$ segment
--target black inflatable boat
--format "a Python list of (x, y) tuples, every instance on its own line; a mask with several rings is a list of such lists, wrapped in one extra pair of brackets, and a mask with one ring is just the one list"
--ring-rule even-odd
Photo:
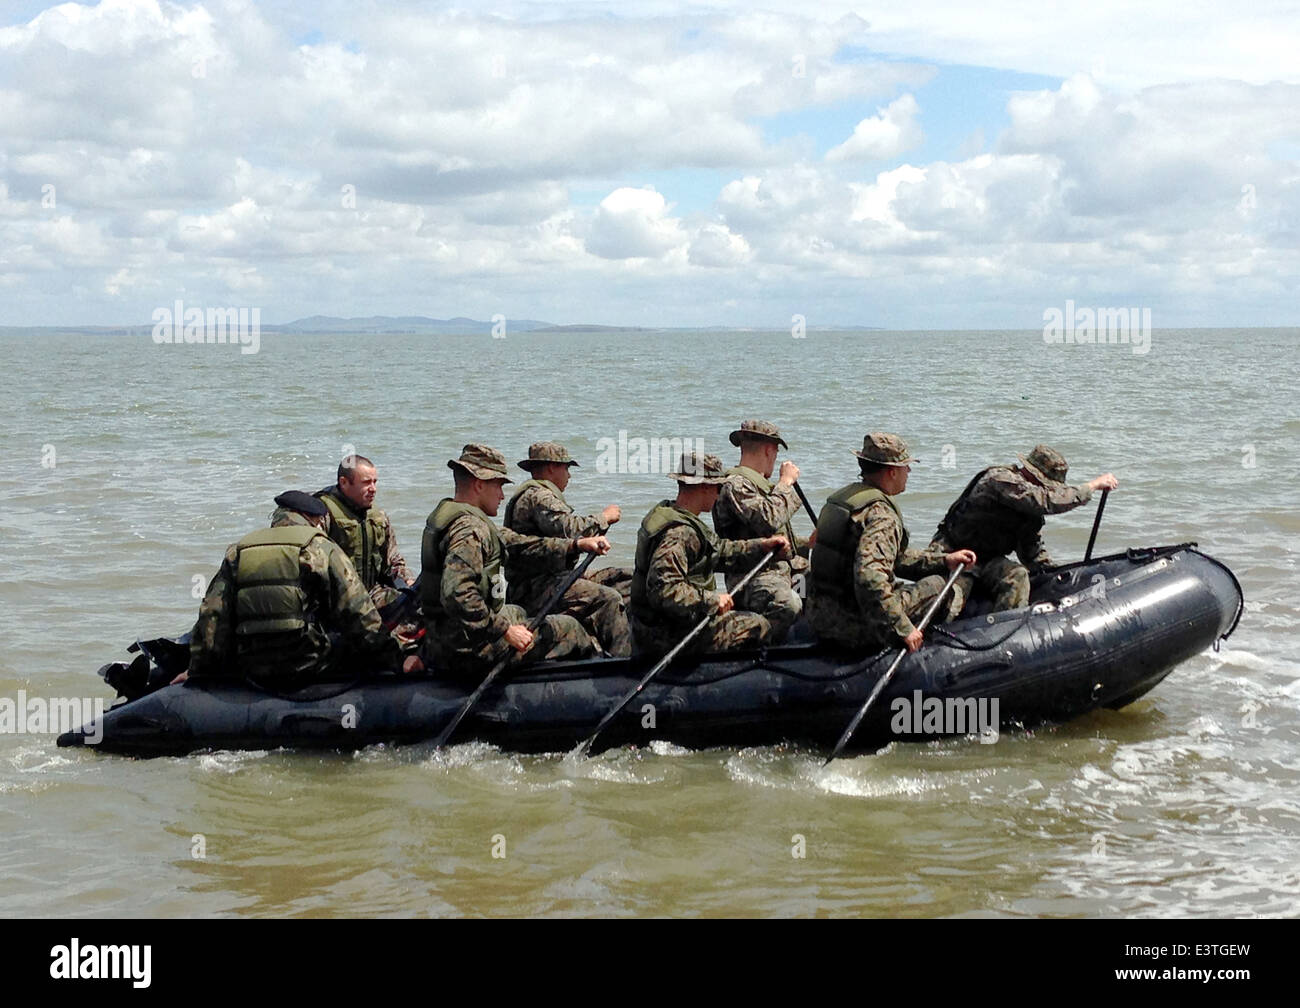
[[(1243, 591), (1229, 568), (1188, 544), (1133, 550), (1058, 569), (1035, 580), (1029, 608), (973, 617), (928, 630), (926, 646), (906, 658), (853, 737), (849, 749), (868, 752), (892, 742), (974, 733), (991, 739), (999, 730), (1065, 720), (1099, 707), (1120, 708), (1148, 692), (1177, 666), (1233, 633), (1243, 611)], [(319, 684), (293, 696), (274, 695), (237, 681), (194, 681), (162, 688), (105, 712), (102, 721), (60, 736), (58, 743), (138, 756), (181, 755), (201, 750), (299, 748), (350, 750), (377, 743), (414, 743), (434, 739), (464, 703), (470, 689), (443, 679), (382, 676), (359, 683)], [(829, 749), (897, 654), (849, 655), (814, 642), (679, 659), (649, 684), (598, 738), (600, 748), (662, 740), (693, 748), (791, 742)], [(457, 729), (453, 742), (480, 739), (520, 753), (573, 749), (651, 666), (652, 659), (636, 656), (536, 665), (491, 687)], [(154, 681), (176, 672), (156, 647), (135, 661), (153, 660)]]

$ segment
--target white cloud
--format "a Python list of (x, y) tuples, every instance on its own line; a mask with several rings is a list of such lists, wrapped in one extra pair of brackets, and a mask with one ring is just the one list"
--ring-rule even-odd
[(825, 158), (829, 161), (874, 160), (892, 159), (919, 146), (923, 140), (923, 133), (916, 121), (920, 106), (909, 92), (878, 111), (878, 115), (861, 120), (850, 137), (844, 142), (828, 151)]
[(663, 195), (651, 189), (619, 188), (602, 200), (594, 216), (585, 244), (589, 252), (604, 259), (622, 259), (642, 257), (659, 258), (685, 243), (686, 235), (679, 220), (668, 215), (668, 207)]

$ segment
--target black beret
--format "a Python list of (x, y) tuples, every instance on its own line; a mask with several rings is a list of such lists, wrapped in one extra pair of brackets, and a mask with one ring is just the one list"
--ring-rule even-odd
[(282, 493), (274, 499), (275, 503), (281, 507), (311, 516), (320, 516), (328, 514), (326, 506), (317, 498), (303, 491), (293, 490)]

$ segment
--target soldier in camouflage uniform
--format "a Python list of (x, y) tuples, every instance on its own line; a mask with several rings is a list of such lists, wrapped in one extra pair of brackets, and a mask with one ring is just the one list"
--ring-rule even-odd
[(572, 538), (540, 538), (521, 535), (508, 529), (499, 530), (489, 518), (498, 512), (507, 478), (505, 457), (498, 451), (482, 444), (467, 444), (460, 457), (447, 462), (455, 477), (456, 497), (443, 499), (428, 517), (422, 540), (420, 594), (425, 627), (424, 646), (427, 660), (449, 674), (481, 679), (496, 663), (516, 652), (524, 662), (593, 655), (596, 644), (573, 617), (562, 615), (549, 615), (535, 631), (529, 629), (527, 614), (520, 606), (504, 603), (506, 588), (502, 565), (519, 562), (565, 566), (579, 552), (608, 553), (609, 543), (603, 536)]
[(704, 618), (713, 615), (710, 623), (692, 643), (692, 650), (718, 652), (767, 641), (772, 630), (768, 619), (756, 613), (736, 610), (733, 595), (716, 591), (715, 570), (747, 572), (770, 550), (777, 550), (776, 560), (788, 551), (788, 541), (780, 535), (746, 540), (721, 540), (698, 517), (713, 507), (725, 478), (720, 460), (714, 455), (683, 454), (679, 472), (669, 475), (679, 483), (676, 500), (664, 500), (647, 515), (639, 528), (631, 596), (631, 623), (636, 646), (645, 651), (659, 653), (671, 650)]
[[(1040, 443), (1026, 456), (1020, 454), (1021, 467), (994, 466), (981, 471), (970, 482), (939, 524), (929, 549), (946, 552), (958, 548), (972, 549), (981, 559), (974, 571), (974, 580), (994, 598), (994, 612), (1022, 607), (1029, 603), (1030, 577), (1053, 564), (1040, 535), (1046, 515), (1064, 513), (1087, 502), (1095, 490), (1116, 489), (1118, 482), (1110, 472), (1078, 486), (1069, 486), (1064, 481), (1069, 468), (1062, 454)], [(1014, 551), (1021, 562), (1016, 564), (1007, 555)]]
[[(328, 509), (326, 534), (348, 554), (376, 607), (382, 611), (405, 648), (413, 650), (418, 640), (420, 623), (414, 616), (415, 591), (410, 587), (411, 575), (399, 550), (389, 516), (382, 510), (373, 506), (377, 483), (377, 470), (372, 461), (361, 455), (349, 455), (343, 459), (337, 470), (335, 484), (322, 489), (315, 494)], [(403, 599), (409, 604), (397, 606)]]
[[(573, 538), (602, 535), (622, 517), (618, 505), (608, 505), (599, 516), (579, 516), (562, 495), (569, 482), (570, 468), (580, 465), (561, 444), (540, 441), (530, 446), (528, 458), (517, 463), (532, 476), (520, 486), (505, 506), (504, 527), (528, 536)], [(575, 617), (608, 655), (622, 658), (631, 654), (631, 641), (625, 602), (630, 589), (631, 571), (626, 568), (611, 567), (588, 573), (576, 580), (553, 611)], [(531, 562), (520, 555), (509, 564), (507, 601), (522, 606), (530, 616), (539, 612), (553, 590), (564, 580), (571, 564), (556, 572), (553, 564)]]
[[(740, 464), (726, 471), (726, 478), (712, 511), (714, 528), (722, 539), (741, 540), (781, 534), (790, 542), (795, 553), (789, 560), (772, 561), (752, 579), (736, 600), (738, 607), (764, 615), (772, 626), (771, 641), (783, 641), (802, 610), (802, 600), (794, 585), (794, 575), (804, 578), (810, 541), (796, 537), (790, 521), (802, 505), (793, 486), (800, 473), (793, 461), (782, 462), (777, 483), (769, 482), (778, 453), (777, 446), (789, 448), (775, 425), (759, 420), (746, 420), (728, 438), (741, 449)], [(742, 575), (730, 572), (725, 581), (730, 590)]]
[[(831, 494), (819, 517), (809, 580), (808, 619), (820, 637), (851, 649), (868, 652), (904, 647), (913, 652), (922, 646), (922, 632), (914, 625), (945, 585), (944, 571), (953, 570), (959, 563), (974, 564), (976, 557), (971, 551), (910, 550), (902, 516), (892, 498), (905, 489), (912, 459), (904, 441), (894, 434), (874, 433), (865, 436), (862, 452), (856, 452), (862, 479)], [(936, 612), (936, 623), (945, 617), (945, 610), (956, 611), (951, 600)], [(918, 579), (915, 584), (902, 584), (895, 575)]]
[(418, 657), (403, 658), (398, 641), (384, 631), (378, 614), (347, 555), (324, 534), (326, 507), (309, 494), (294, 491), (278, 496), (275, 526), (249, 535), (227, 549), (223, 563), (207, 589), (191, 639), (191, 661), (188, 671), (177, 678), (238, 674), (288, 688), (309, 681), (401, 666), (409, 673), (423, 669)]

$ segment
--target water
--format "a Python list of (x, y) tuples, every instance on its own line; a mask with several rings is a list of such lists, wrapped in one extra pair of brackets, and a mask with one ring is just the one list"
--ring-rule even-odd
[[(533, 440), (562, 440), (581, 462), (567, 496), (585, 512), (618, 502), (627, 516), (613, 531), (614, 561), (629, 564), (639, 516), (674, 489), (664, 474), (597, 472), (600, 438), (697, 438), (732, 463), (726, 434), (748, 415), (779, 423), (814, 503), (851, 478), (864, 431), (899, 431), (922, 458), (900, 503), (913, 537), (923, 541), (973, 472), (1044, 441), (1062, 449), (1079, 479), (1114, 470), (1122, 483), (1107, 505), (1098, 550), (1192, 540), (1233, 567), (1247, 592), (1247, 614), (1224, 650), (1195, 657), (1136, 705), (984, 744), (961, 740), (892, 748), (821, 769), (819, 754), (787, 747), (689, 752), (667, 745), (613, 751), (576, 766), (558, 756), (522, 757), (484, 746), (373, 748), (352, 756), (233, 752), (147, 762), (55, 748), (52, 735), (0, 735), (0, 911), (6, 915), (150, 916), (589, 915), (1296, 915), (1300, 910), (1300, 671), (1295, 651), (1300, 417), (1297, 330), (1157, 330), (1145, 356), (1122, 346), (1048, 346), (1039, 333), (702, 333), (348, 337), (263, 335), (259, 355), (228, 346), (157, 346), (144, 336), (1, 334), (7, 382), (0, 418), (17, 463), (0, 486), (0, 695), (109, 697), (94, 671), (136, 637), (181, 632), (195, 619), (194, 584), (212, 573), (229, 543), (265, 522), (277, 492), (326, 485), (345, 445), (379, 464), (379, 498), (413, 564), (424, 517), (451, 486), (446, 461), (471, 439), (501, 447), (513, 465)], [(1095, 509), (1091, 506), (1048, 521), (1046, 538), (1058, 561), (1082, 555)]]

